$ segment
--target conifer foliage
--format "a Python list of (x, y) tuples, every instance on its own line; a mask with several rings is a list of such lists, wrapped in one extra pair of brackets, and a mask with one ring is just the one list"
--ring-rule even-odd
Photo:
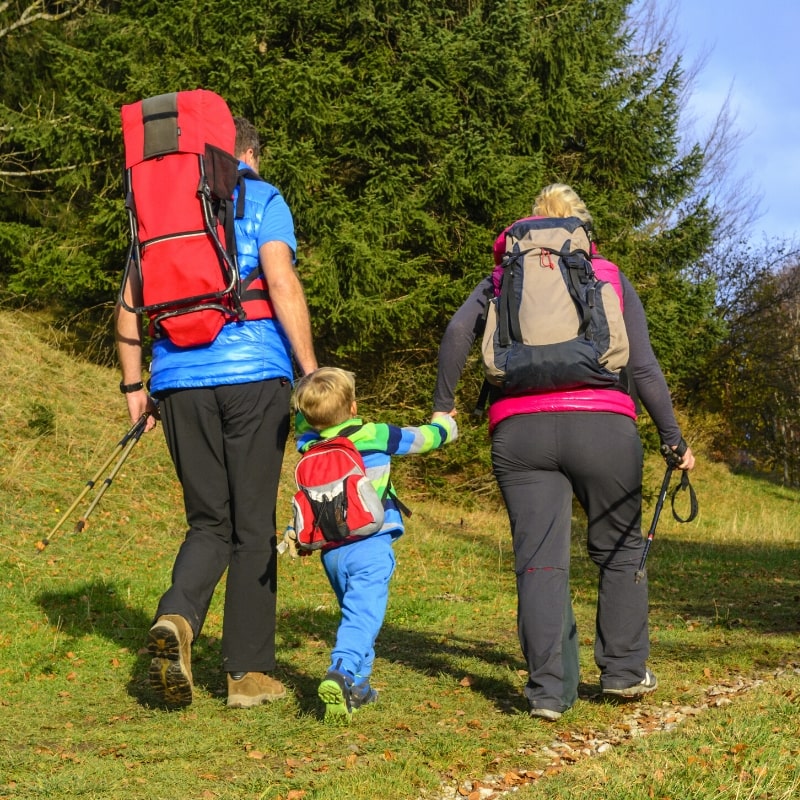
[[(700, 147), (681, 155), (678, 133), (681, 64), (664, 64), (660, 52), (636, 52), (626, 18), (631, 2), (618, 0), (236, 0), (163, 3), (120, 1), (82, 6), (62, 21), (40, 21), (0, 37), (5, 92), (0, 109), (0, 282), (17, 296), (80, 307), (113, 300), (125, 253), (127, 229), (121, 193), (122, 143), (118, 114), (120, 105), (153, 94), (203, 86), (224, 95), (235, 113), (250, 117), (264, 135), (263, 175), (281, 189), (294, 212), (299, 240), (298, 264), (313, 312), (315, 332), (323, 358), (377, 378), (383, 366), (430, 370), (446, 319), (490, 266), (490, 245), (498, 230), (528, 212), (539, 187), (556, 180), (573, 184), (592, 210), (604, 254), (617, 261), (635, 282), (651, 312), (657, 349), (668, 371), (681, 378), (712, 318), (713, 288), (688, 279), (688, 269), (709, 246), (715, 221), (691, 195), (704, 166)], [(695, 335), (684, 341), (672, 324), (678, 317)]]

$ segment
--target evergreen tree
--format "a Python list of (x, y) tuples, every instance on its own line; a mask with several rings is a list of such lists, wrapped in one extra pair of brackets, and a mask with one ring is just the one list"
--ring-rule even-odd
[(263, 174), (283, 191), (295, 215), (299, 240), (299, 268), (308, 293), (321, 355), (425, 403), (432, 380), (437, 346), (447, 318), (491, 265), (490, 245), (499, 229), (528, 212), (540, 187), (555, 180), (572, 184), (591, 208), (604, 255), (618, 262), (639, 289), (649, 313), (655, 345), (667, 371), (677, 381), (691, 372), (713, 327), (713, 285), (690, 280), (690, 268), (709, 246), (716, 222), (703, 204), (688, 203), (704, 165), (700, 148), (679, 156), (678, 126), (681, 64), (664, 64), (662, 51), (637, 52), (626, 18), (630, 0), (256, 0), (164, 3), (121, 0), (89, 9), (61, 23), (41, 21), (1, 40), (6, 91), (0, 111), (0, 162), (21, 154), (23, 178), (8, 178), (0, 208), (0, 277), (15, 293), (80, 307), (113, 299), (125, 255), (127, 226), (121, 193), (122, 145), (118, 107), (145, 96), (202, 86), (223, 94), (236, 114), (248, 115), (264, 134)]

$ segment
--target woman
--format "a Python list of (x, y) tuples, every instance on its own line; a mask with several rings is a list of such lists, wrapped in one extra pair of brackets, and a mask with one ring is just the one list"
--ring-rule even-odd
[[(569, 566), (572, 496), (576, 496), (588, 516), (588, 553), (599, 569), (595, 653), (603, 693), (629, 698), (655, 691), (658, 679), (646, 666), (649, 653), (647, 580), (635, 581), (644, 543), (641, 532), (643, 449), (636, 425), (636, 407), (630, 395), (616, 389), (587, 387), (494, 397), (488, 411), (493, 467), (509, 516), (514, 550), (518, 600), (518, 634), (530, 677), (525, 690), (531, 716), (554, 721), (576, 701), (579, 678), (578, 638), (569, 589)], [(619, 294), (629, 341), (628, 377), (656, 425), (662, 441), (680, 456), (679, 469), (693, 469), (695, 458), (682, 438), (664, 376), (652, 351), (643, 306), (633, 287), (616, 266), (592, 252), (594, 270), (612, 283)], [(454, 413), (455, 388), (476, 335), (476, 324), (495, 288), (491, 275), (481, 282), (449, 322), (440, 346), (438, 379), (434, 395), (434, 413)], [(554, 184), (543, 189), (532, 208), (534, 217), (577, 217), (590, 225), (592, 219), (584, 203), (568, 185)], [(505, 230), (494, 243), (495, 263), (499, 263), (505, 248)]]

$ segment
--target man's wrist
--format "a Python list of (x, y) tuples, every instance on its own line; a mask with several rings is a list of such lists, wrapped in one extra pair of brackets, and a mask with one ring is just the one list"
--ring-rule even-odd
[(131, 393), (142, 390), (144, 388), (144, 384), (141, 380), (135, 383), (125, 384), (124, 382), (120, 382), (119, 387), (121, 393), (126, 394)]

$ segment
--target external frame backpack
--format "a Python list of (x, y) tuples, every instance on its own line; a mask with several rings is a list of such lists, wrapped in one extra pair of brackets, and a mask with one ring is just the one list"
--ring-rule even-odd
[[(124, 191), (131, 239), (120, 291), (119, 301), (127, 310), (148, 315), (152, 337), (167, 336), (175, 344), (184, 348), (211, 343), (227, 321), (273, 316), (260, 268), (252, 278), (261, 285), (243, 287), (239, 276), (233, 217), (243, 215), (244, 177), (259, 178), (252, 172), (240, 173), (234, 153), (236, 133), (233, 117), (224, 99), (209, 90), (199, 89), (155, 96), (122, 107), (121, 114), (125, 153)], [(128, 304), (124, 293), (134, 270), (141, 287), (141, 304)], [(231, 202), (237, 184), (240, 190), (236, 210)]]
[(483, 364), (486, 381), (508, 393), (558, 390), (584, 386), (626, 388), (625, 368), (628, 361), (629, 348), (619, 295), (611, 283), (598, 279), (592, 267), (590, 231), (579, 218), (544, 218), (532, 217), (515, 222), (506, 232), (505, 255), (493, 274), (496, 295), (487, 303), (487, 314), (482, 343)]
[(303, 453), (295, 469), (297, 489), (292, 501), (297, 545), (301, 550), (317, 550), (329, 543), (343, 542), (347, 539), (369, 536), (381, 529), (384, 519), (383, 503), (367, 475), (362, 456), (346, 434), (356, 429), (345, 429), (337, 436), (316, 442)]

